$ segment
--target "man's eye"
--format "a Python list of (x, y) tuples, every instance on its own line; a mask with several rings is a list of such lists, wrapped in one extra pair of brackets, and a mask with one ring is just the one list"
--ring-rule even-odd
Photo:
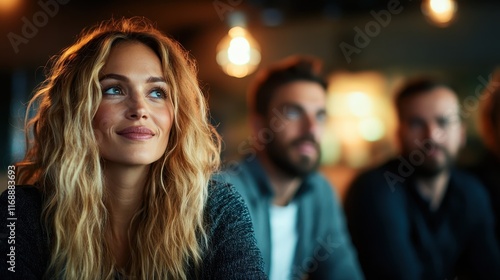
[(117, 95), (122, 94), (122, 92), (120, 88), (118, 87), (110, 87), (106, 89), (103, 92), (103, 94), (110, 95)]
[(448, 120), (439, 120), (438, 123), (439, 127), (443, 128), (447, 127), (450, 123)]
[(325, 112), (321, 112), (317, 114), (316, 117), (317, 121), (321, 122), (325, 122), (327, 119), (327, 113)]
[(300, 118), (301, 113), (300, 112), (300, 111), (294, 108), (287, 108), (284, 113), (285, 117), (289, 119), (294, 120)]
[(424, 122), (422, 120), (418, 119), (411, 119), (409, 122), (409, 126), (413, 128), (420, 128), (424, 126)]
[(446, 118), (442, 117), (444, 118), (438, 118), (437, 122), (439, 126), (439, 127), (444, 128), (448, 127), (452, 122), (453, 120), (450, 118)]

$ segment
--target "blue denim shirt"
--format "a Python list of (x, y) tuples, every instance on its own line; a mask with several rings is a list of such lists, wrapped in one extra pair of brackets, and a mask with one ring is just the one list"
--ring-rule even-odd
[[(306, 277), (310, 279), (363, 279), (356, 253), (347, 230), (343, 211), (328, 181), (316, 171), (304, 180), (293, 199), (298, 204), (297, 231), (299, 236), (292, 270), (292, 279), (302, 279)], [(265, 272), (269, 274), (271, 263), (271, 239), (269, 210), (273, 196), (273, 192), (266, 174), (257, 158), (245, 158), (239, 164), (217, 176), (222, 180), (229, 182), (234, 185), (243, 197), (249, 209), (253, 223), (258, 246), (262, 253), (265, 265)]]

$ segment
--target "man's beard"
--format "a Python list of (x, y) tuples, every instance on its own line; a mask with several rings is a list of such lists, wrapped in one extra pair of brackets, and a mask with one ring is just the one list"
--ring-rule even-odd
[(453, 166), (454, 158), (446, 149), (441, 146), (437, 144), (433, 144), (433, 149), (439, 150), (444, 153), (445, 157), (444, 163), (440, 163), (434, 160), (431, 160), (424, 152), (425, 158), (422, 164), (415, 165), (415, 175), (422, 178), (429, 179), (434, 178), (443, 172), (450, 169)]
[[(313, 136), (309, 134), (294, 140), (289, 144), (283, 147), (284, 144), (276, 142), (274, 138), (266, 147), (268, 156), (273, 163), (282, 171), (288, 175), (292, 177), (304, 177), (314, 171), (317, 170), (320, 164), (320, 159), (321, 157), (319, 144), (315, 141)], [(288, 150), (296, 146), (301, 144), (306, 141), (312, 143), (315, 147), (317, 153), (317, 157), (315, 159), (311, 157), (307, 156), (301, 156), (298, 162), (294, 162), (288, 155)]]

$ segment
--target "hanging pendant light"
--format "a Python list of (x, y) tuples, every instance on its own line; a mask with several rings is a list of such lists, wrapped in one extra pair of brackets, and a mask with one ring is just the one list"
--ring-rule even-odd
[(441, 27), (446, 27), (452, 22), (455, 17), (457, 9), (457, 5), (455, 0), (424, 0), (421, 7), (423, 14), (434, 24)]

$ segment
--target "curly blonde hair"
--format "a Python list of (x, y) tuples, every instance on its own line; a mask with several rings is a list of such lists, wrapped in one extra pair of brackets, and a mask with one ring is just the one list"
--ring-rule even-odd
[(152, 164), (144, 192), (144, 200), (140, 210), (132, 220), (135, 232), (129, 231), (131, 254), (131, 263), (126, 276), (135, 279), (187, 279), (187, 269), (192, 265), (199, 266), (208, 241), (204, 228), (204, 208), (207, 198), (207, 189), (210, 175), (219, 168), (220, 137), (207, 120), (207, 105), (198, 83), (195, 64), (179, 44), (162, 33), (149, 21), (142, 17), (116, 20), (108, 20), (82, 33), (77, 42), (53, 58), (45, 81), (37, 90), (30, 102), (28, 108), (38, 107), (36, 115), (32, 119), (26, 118), (26, 138), (28, 145), (24, 160), (18, 164), (20, 184), (36, 184), (44, 198), (42, 217), (50, 239), (51, 256), (46, 277), (60, 277), (64, 279), (112, 279), (118, 270), (105, 237), (109, 224), (109, 215), (106, 192), (103, 176), (103, 168), (96, 139), (93, 132), (92, 122), (101, 100), (101, 90), (98, 77), (115, 43), (125, 41), (138, 41), (150, 47), (160, 58), (164, 76), (169, 86), (174, 112), (174, 121), (165, 153), (160, 159)]

